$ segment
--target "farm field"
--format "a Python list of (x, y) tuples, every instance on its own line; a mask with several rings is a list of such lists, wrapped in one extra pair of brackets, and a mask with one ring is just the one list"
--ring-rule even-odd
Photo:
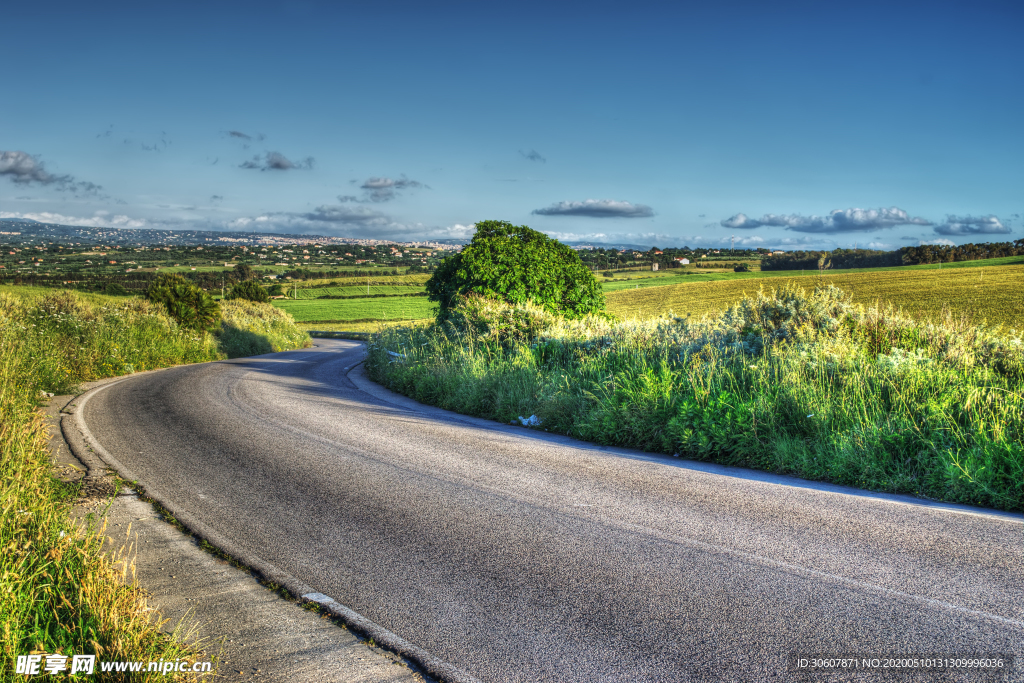
[[(747, 294), (754, 294), (760, 287), (775, 288), (791, 283), (811, 291), (815, 286), (832, 284), (851, 294), (855, 303), (870, 305), (879, 301), (890, 302), (910, 315), (934, 318), (949, 310), (956, 314), (966, 314), (976, 323), (1000, 324), (1017, 329), (1024, 329), (1024, 298), (1019, 294), (1024, 288), (1024, 265), (957, 268), (945, 263), (941, 270), (934, 266), (886, 270), (872, 269), (861, 272), (828, 272), (824, 275), (781, 276), (713, 281), (708, 280), (608, 293), (607, 311), (623, 318), (647, 318), (666, 313), (701, 315), (724, 310)], [(768, 282), (750, 282), (767, 278)]]
[(435, 304), (431, 302), (425, 297), (382, 297), (375, 298), (340, 300), (319, 300), (315, 299), (301, 300), (274, 300), (274, 304), (291, 314), (297, 323), (318, 321), (335, 322), (412, 320), (432, 317)]
[[(311, 279), (302, 281), (299, 290), (306, 289), (318, 289), (324, 287), (365, 287), (368, 281), (371, 286), (423, 285), (429, 279), (430, 275), (425, 273), (416, 273), (407, 275), (389, 276), (369, 276), (320, 279)], [(291, 286), (295, 282), (279, 281), (281, 284)]]
[(425, 319), (408, 320), (347, 322), (341, 321), (296, 323), (297, 328), (307, 332), (314, 331), (374, 332), (380, 332), (383, 328), (421, 326), (433, 322), (433, 318), (423, 318)]
[(325, 296), (359, 296), (376, 295), (393, 296), (407, 294), (423, 293), (426, 289), (421, 285), (368, 285), (362, 285), (297, 289), (295, 293), (299, 300), (310, 300)]

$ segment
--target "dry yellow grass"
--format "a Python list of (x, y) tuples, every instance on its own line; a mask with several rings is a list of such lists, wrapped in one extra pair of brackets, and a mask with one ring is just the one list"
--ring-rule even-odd
[(819, 285), (832, 284), (851, 294), (855, 303), (870, 305), (880, 302), (889, 302), (911, 315), (935, 319), (945, 310), (966, 315), (975, 323), (1001, 324), (1019, 330), (1024, 328), (1024, 266), (1011, 265), (994, 267), (933, 270), (912, 270), (815, 275), (794, 277), (679, 284), (607, 293), (607, 311), (623, 318), (646, 318), (665, 313), (701, 315), (721, 311), (762, 287), (768, 290), (792, 283), (810, 290)]

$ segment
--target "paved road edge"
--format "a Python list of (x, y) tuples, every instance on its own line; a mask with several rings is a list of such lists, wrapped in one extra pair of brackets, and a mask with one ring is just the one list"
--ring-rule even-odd
[[(440, 659), (320, 592), (258, 556), (245, 550), (177, 506), (162, 492), (146, 486), (146, 495), (164, 507), (189, 531), (260, 574), (264, 579), (278, 584), (303, 601), (317, 604), (338, 618), (350, 629), (371, 638), (377, 645), (408, 659), (429, 675), (447, 683), (481, 683), (478, 679)], [(129, 481), (139, 481), (138, 477), (104, 448), (90, 431), (84, 419), (84, 409), (90, 399), (100, 392), (120, 383), (135, 378), (130, 376), (91, 389), (75, 399), (73, 403), (74, 411), (61, 417), (61, 427), (71, 451), (89, 470), (89, 476), (93, 476), (99, 461), (118, 472), (121, 477)], [(70, 418), (77, 431), (66, 426), (64, 421)]]

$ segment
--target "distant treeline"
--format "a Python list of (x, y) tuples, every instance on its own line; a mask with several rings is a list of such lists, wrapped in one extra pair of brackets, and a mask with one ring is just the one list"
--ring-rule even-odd
[(838, 249), (831, 251), (798, 251), (766, 256), (761, 261), (761, 271), (818, 269), (821, 258), (833, 269), (869, 268), (955, 262), (1024, 255), (1024, 239), (1013, 242), (954, 245), (923, 245), (915, 247), (904, 247), (892, 252), (860, 249)]
[(916, 247), (906, 247), (900, 250), (904, 264), (908, 265), (965, 261), (1024, 255), (1024, 238), (1013, 242), (966, 244), (957, 246), (935, 245), (923, 245)]
[[(57, 274), (20, 273), (10, 277), (0, 277), (0, 282), (7, 284), (49, 287), (59, 288), (63, 287), (89, 291), (104, 291), (109, 284), (116, 284), (133, 293), (143, 293), (160, 272), (145, 272), (97, 274), (89, 274), (80, 272)], [(278, 277), (290, 277), (294, 280), (393, 276), (402, 274), (399, 269), (383, 269), (348, 271), (315, 271), (299, 269), (286, 272)], [(194, 271), (177, 273), (206, 290), (219, 290), (223, 286), (229, 287), (238, 280), (233, 269), (222, 271)], [(257, 280), (263, 279), (259, 269), (253, 267), (252, 272)]]
[(841, 269), (882, 267), (903, 265), (899, 251), (891, 252), (857, 249), (838, 249), (833, 251), (797, 251), (767, 256), (761, 259), (761, 271), (818, 269), (821, 257), (831, 264), (830, 268)]
[(153, 273), (94, 275), (83, 275), (79, 273), (72, 273), (53, 275), (29, 273), (25, 273), (2, 279), (3, 284), (35, 286), (58, 288), (64, 287), (90, 291), (101, 291), (111, 284), (116, 284), (131, 292), (144, 292), (154, 277)]

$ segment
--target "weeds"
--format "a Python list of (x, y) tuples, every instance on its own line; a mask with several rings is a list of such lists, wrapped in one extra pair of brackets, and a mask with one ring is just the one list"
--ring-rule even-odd
[(719, 316), (616, 322), (596, 317), (570, 322), (531, 307), (514, 307), (479, 299), (465, 300), (449, 322), (416, 329), (389, 328), (377, 333), (370, 345), (367, 368), (372, 379), (423, 402), (508, 423), (523, 415), (537, 415), (544, 429), (603, 444), (631, 447), (872, 489), (1011, 510), (1024, 510), (1024, 346), (1020, 338), (948, 315), (940, 323), (921, 323), (885, 306), (859, 307), (838, 289), (826, 286), (810, 294), (791, 286), (748, 297)]
[[(267, 305), (225, 301), (225, 317), (219, 335), (183, 328), (166, 315), (164, 307), (139, 299), (119, 300), (54, 291), (21, 297), (0, 291), (0, 650), (2, 654), (0, 681), (13, 677), (15, 657), (33, 652), (56, 654), (94, 654), (104, 660), (146, 661), (188, 659), (193, 653), (182, 644), (185, 633), (164, 633), (135, 581), (130, 546), (112, 553), (104, 551), (104, 528), (72, 522), (69, 515), (77, 487), (64, 485), (52, 476), (46, 425), (36, 408), (42, 392), (66, 394), (85, 381), (178, 364), (207, 361), (223, 357), (222, 347), (232, 356), (309, 346), (309, 336), (296, 328), (287, 315)], [(143, 680), (153, 675), (120, 673), (120, 680)], [(174, 674), (179, 680), (191, 678), (189, 674)]]
[[(126, 545), (116, 552), (103, 552), (104, 528), (72, 522), (68, 514), (73, 500), (68, 489), (52, 477), (45, 422), (36, 409), (37, 388), (25, 379), (31, 362), (23, 356), (25, 348), (7, 328), (0, 330), (0, 507), (0, 638), (2, 681), (14, 676), (15, 656), (35, 652), (70, 654), (94, 654), (105, 660), (173, 660), (193, 655), (181, 642), (185, 634), (165, 635), (148, 606), (143, 591), (133, 583), (132, 547)], [(146, 674), (127, 675), (126, 680), (142, 680)]]

